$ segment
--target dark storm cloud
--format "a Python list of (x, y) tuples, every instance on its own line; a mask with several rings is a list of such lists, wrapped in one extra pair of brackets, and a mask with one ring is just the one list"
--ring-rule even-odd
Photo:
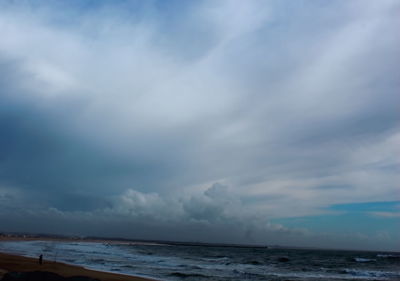
[[(150, 176), (144, 170), (148, 169), (156, 171), (159, 164), (147, 159), (126, 159), (116, 156), (112, 152), (103, 149), (77, 135), (71, 127), (71, 122), (78, 118), (87, 105), (84, 99), (80, 100), (56, 99), (50, 102), (32, 98), (27, 88), (21, 82), (33, 78), (19, 69), (18, 61), (2, 60), (0, 71), (1, 75), (0, 80), (1, 87), (0, 94), (1, 103), (0, 120), (0, 130), (2, 136), (0, 140), (0, 172), (2, 184), (16, 186), (45, 204), (49, 204), (62, 209), (74, 209), (74, 206), (85, 205), (85, 209), (99, 204), (105, 200), (92, 195), (94, 190), (102, 190), (103, 195), (112, 194), (118, 189), (127, 188), (136, 182), (150, 184), (153, 178), (159, 178), (163, 176), (161, 171), (159, 176), (155, 173)], [(115, 189), (110, 192), (106, 191), (111, 185)], [(128, 178), (129, 183), (123, 183), (124, 178)]]

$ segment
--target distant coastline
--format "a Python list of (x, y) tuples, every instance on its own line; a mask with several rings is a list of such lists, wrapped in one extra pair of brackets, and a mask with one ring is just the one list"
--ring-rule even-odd
[(113, 244), (149, 245), (160, 245), (183, 246), (219, 247), (243, 248), (284, 249), (315, 250), (324, 250), (347, 251), (355, 251), (395, 253), (399, 253), (398, 251), (378, 250), (349, 249), (343, 248), (325, 248), (311, 247), (274, 245), (246, 244), (222, 243), (193, 242), (189, 241), (175, 241), (161, 240), (139, 239), (134, 239), (115, 237), (107, 237), (85, 236), (53, 234), (10, 232), (0, 232), (0, 241), (52, 241), (69, 242), (73, 241), (80, 242), (89, 242)]

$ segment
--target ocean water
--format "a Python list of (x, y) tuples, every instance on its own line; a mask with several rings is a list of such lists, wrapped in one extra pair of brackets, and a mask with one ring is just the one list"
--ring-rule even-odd
[(386, 253), (349, 251), (289, 249), (218, 247), (198, 246), (154, 245), (146, 244), (74, 242), (24, 241), (16, 242), (0, 242), (0, 251), (34, 257), (43, 254), (46, 260), (57, 261), (84, 266), (91, 269), (141, 276), (145, 276), (160, 280), (210, 281), (219, 280), (351, 280), (400, 280), (400, 253)]

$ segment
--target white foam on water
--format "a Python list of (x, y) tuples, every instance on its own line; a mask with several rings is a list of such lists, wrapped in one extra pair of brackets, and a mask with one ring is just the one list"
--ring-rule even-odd
[(365, 278), (385, 280), (391, 278), (398, 277), (396, 278), (400, 277), (399, 273), (395, 272), (387, 272), (372, 270), (349, 269), (348, 269), (344, 269), (344, 272), (356, 278), (359, 277)]
[(394, 254), (377, 254), (377, 257), (380, 258), (391, 258), (400, 259), (400, 255)]
[(372, 259), (364, 258), (356, 257), (355, 256), (354, 261), (359, 262), (372, 262), (376, 261), (376, 259)]

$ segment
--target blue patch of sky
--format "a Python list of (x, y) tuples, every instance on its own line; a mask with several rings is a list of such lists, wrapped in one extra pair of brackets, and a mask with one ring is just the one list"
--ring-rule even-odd
[(134, 22), (140, 21), (142, 17), (148, 14), (148, 6), (145, 1), (127, 1), (123, 0), (107, 1), (101, 0), (97, 1), (89, 0), (84, 0), (82, 1), (60, 1), (46, 6), (55, 11), (62, 11), (62, 13), (55, 13), (53, 17), (50, 18), (50, 24), (55, 24), (61, 26), (67, 26), (71, 25), (73, 26), (81, 24), (81, 20), (83, 16), (91, 16), (99, 18), (106, 17), (112, 14), (121, 21), (125, 22), (129, 21)]
[(339, 211), (356, 212), (383, 212), (400, 211), (400, 201), (387, 201), (383, 202), (371, 202), (359, 203), (341, 204), (333, 205), (328, 209), (331, 210)]
[(385, 232), (394, 237), (400, 235), (400, 217), (391, 216), (377, 216), (372, 213), (377, 212), (398, 212), (400, 208), (400, 201), (393, 201), (389, 202), (375, 202), (359, 203), (341, 204), (333, 205), (327, 209), (330, 211), (338, 211), (339, 213), (326, 214), (322, 215), (288, 218), (281, 218), (272, 220), (273, 223), (278, 223), (287, 227), (307, 229), (322, 233), (328, 232), (341, 234), (360, 233), (368, 235), (375, 235), (381, 232)]
[[(117, 33), (120, 25), (127, 26), (134, 26), (138, 24), (144, 24), (148, 27), (157, 30), (157, 32), (152, 39), (154, 45), (158, 46), (163, 49), (166, 53), (176, 53), (184, 57), (196, 57), (202, 55), (213, 43), (213, 37), (212, 28), (196, 21), (191, 18), (192, 12), (202, 3), (195, 1), (161, 0), (151, 0), (147, 1), (135, 0), (54, 0), (46, 1), (42, 0), (30, 2), (22, 2), (17, 4), (12, 1), (6, 0), (4, 4), (0, 2), (0, 8), (19, 9), (28, 11), (34, 15), (42, 15), (39, 20), (44, 24), (68, 31), (79, 32), (88, 39), (104, 39), (103, 28), (106, 27), (107, 32), (112, 34), (115, 27)], [(103, 23), (106, 24), (103, 26), (96, 26)]]
[(192, 5), (192, 1), (163, 0), (151, 0), (147, 1), (135, 0), (51, 0), (25, 1), (17, 2), (10, 0), (6, 0), (3, 2), (0, 1), (0, 8), (9, 9), (24, 9), (35, 14), (44, 14), (47, 16), (40, 19), (48, 24), (61, 27), (76, 26), (80, 26), (82, 17), (91, 16), (101, 19), (103, 17), (112, 15), (117, 18), (122, 22), (128, 22), (135, 23), (144, 19), (162, 21), (164, 25), (184, 13), (185, 9)]
[(62, 8), (71, 11), (75, 11), (77, 15), (82, 15), (100, 11), (102, 10), (117, 11), (122, 17), (147, 17), (151, 14), (161, 18), (165, 17), (171, 20), (176, 17), (178, 17), (184, 13), (186, 9), (192, 6), (192, 1), (162, 0), (143, 1), (139, 0), (73, 0), (63, 1), (38, 1), (34, 6), (39, 7), (46, 6), (54, 9), (58, 9)]

